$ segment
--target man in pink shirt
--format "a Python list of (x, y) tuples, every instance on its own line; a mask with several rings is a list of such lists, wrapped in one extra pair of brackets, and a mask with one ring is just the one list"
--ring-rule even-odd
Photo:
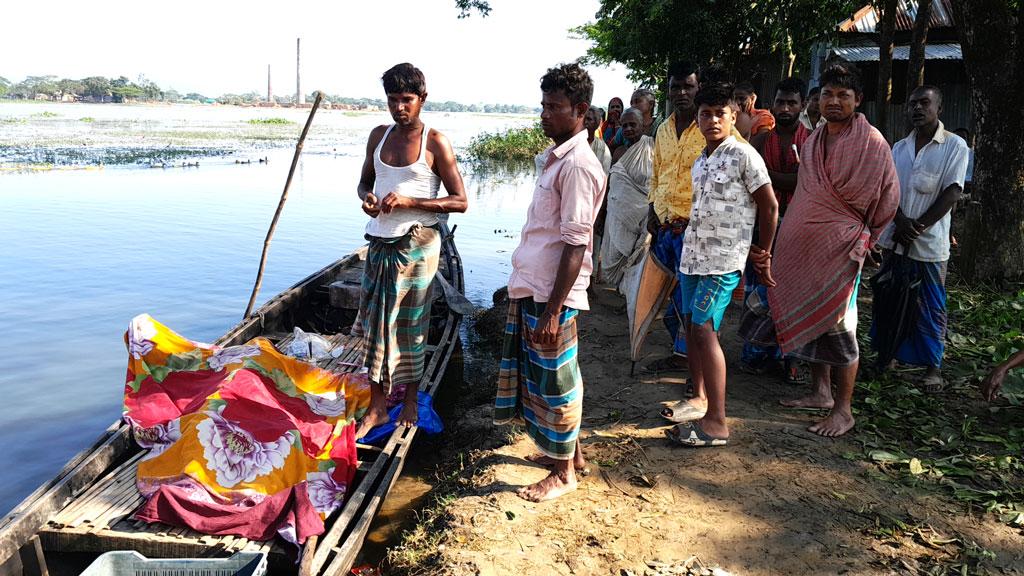
[(592, 271), (593, 225), (603, 200), (606, 175), (588, 143), (584, 122), (594, 88), (588, 73), (576, 63), (549, 69), (541, 80), (543, 130), (555, 143), (543, 153), (544, 162), (522, 232), (520, 245), (512, 256), (513, 271), (508, 284), (509, 306), (499, 374), (494, 420), (496, 424), (521, 423), (541, 452), (530, 459), (551, 468), (551, 474), (537, 483), (521, 488), (517, 493), (526, 500), (539, 501), (554, 499), (577, 488), (576, 471), (586, 467), (578, 440), (582, 414), (582, 380), (578, 364), (576, 321), (579, 311), (589, 309), (586, 291)]

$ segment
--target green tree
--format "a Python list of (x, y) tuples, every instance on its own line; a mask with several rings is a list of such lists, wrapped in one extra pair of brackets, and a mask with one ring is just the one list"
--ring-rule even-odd
[(80, 96), (84, 94), (85, 88), (85, 84), (79, 80), (68, 79), (64, 78), (57, 82), (57, 90), (60, 92), (61, 96), (66, 95), (73, 95)]
[(1024, 276), (1024, 138), (1024, 116), (1011, 112), (1019, 107), (1019, 96), (1024, 89), (1024, 2), (1001, 0), (962, 0), (952, 3), (959, 31), (965, 66), (971, 83), (971, 98), (976, 138), (972, 201), (964, 212), (965, 222), (960, 267), (967, 276), (974, 279), (1018, 279)]
[(107, 78), (100, 76), (93, 76), (80, 80), (84, 86), (83, 95), (95, 98), (100, 99), (112, 96), (110, 82)]
[(790, 72), (801, 57), (806, 58), (813, 43), (835, 34), (836, 24), (851, 13), (858, 3), (851, 0), (769, 0), (744, 4), (746, 9), (726, 9), (719, 0), (602, 0), (595, 20), (574, 30), (577, 35), (594, 42), (587, 54), (587, 61), (603, 64), (618, 62), (628, 67), (632, 80), (644, 83), (660, 80), (669, 61), (685, 59), (701, 64), (714, 63), (736, 69), (754, 58), (777, 57)]
[(456, 6), (460, 11), (458, 18), (465, 18), (469, 16), (474, 12), (478, 12), (484, 17), (488, 16), (491, 10), (489, 2), (485, 0), (456, 0)]
[(0, 97), (5, 96), (9, 91), (11, 84), (6, 78), (0, 76)]

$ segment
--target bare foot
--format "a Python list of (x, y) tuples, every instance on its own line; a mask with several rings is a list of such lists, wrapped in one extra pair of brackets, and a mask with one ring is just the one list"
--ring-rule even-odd
[(789, 400), (780, 400), (780, 405), (789, 408), (831, 409), (834, 405), (834, 401), (832, 397), (813, 394), (801, 398)]
[[(544, 467), (551, 468), (559, 461), (544, 454), (534, 454), (529, 456), (525, 457), (526, 460)], [(577, 454), (574, 458), (573, 465), (577, 472), (585, 470), (587, 466), (585, 459), (577, 451)]]
[(565, 477), (558, 473), (553, 471), (544, 479), (534, 484), (521, 488), (517, 491), (517, 495), (526, 500), (534, 502), (540, 502), (554, 499), (576, 490), (577, 486), (577, 482), (574, 473), (570, 471)]
[(854, 427), (855, 421), (850, 412), (846, 410), (832, 410), (825, 419), (814, 425), (809, 427), (807, 431), (826, 437), (838, 437), (848, 432)]
[(402, 409), (398, 417), (397, 422), (399, 426), (410, 427), (415, 426), (418, 421), (418, 404), (415, 399), (411, 402), (405, 401)]
[(938, 369), (932, 369), (930, 368), (923, 378), (921, 382), (925, 392), (932, 394), (940, 392), (943, 390), (944, 384), (941, 374)]
[(359, 426), (356, 433), (356, 438), (360, 439), (364, 437), (376, 426), (388, 421), (388, 414), (385, 405), (376, 406), (372, 405), (367, 411), (359, 422)]

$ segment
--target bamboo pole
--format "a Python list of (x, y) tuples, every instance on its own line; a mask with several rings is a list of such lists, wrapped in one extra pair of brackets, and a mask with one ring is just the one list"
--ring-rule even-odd
[(322, 99), (322, 92), (317, 91), (310, 113), (297, 143), (294, 156), (291, 165), (280, 200), (266, 236), (255, 282), (243, 319), (248, 318), (252, 312), (258, 293), (260, 289), (265, 268), (266, 260), (272, 238), (287, 198), (291, 182), (309, 129)]

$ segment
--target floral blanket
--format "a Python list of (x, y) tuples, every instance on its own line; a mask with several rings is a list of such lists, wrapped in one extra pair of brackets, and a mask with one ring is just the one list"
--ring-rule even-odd
[(223, 348), (189, 341), (144, 314), (133, 319), (126, 335), (129, 358), (124, 401), (124, 420), (130, 424), (136, 441), (149, 451), (138, 464), (137, 486), (147, 501), (135, 517), (144, 520), (191, 528), (200, 532), (219, 535), (234, 534), (254, 540), (267, 540), (278, 534), (297, 545), (324, 530), (323, 519), (342, 504), (357, 467), (354, 421), (369, 405), (369, 389), (364, 374), (335, 374), (278, 352), (270, 342), (259, 337), (244, 345)]

